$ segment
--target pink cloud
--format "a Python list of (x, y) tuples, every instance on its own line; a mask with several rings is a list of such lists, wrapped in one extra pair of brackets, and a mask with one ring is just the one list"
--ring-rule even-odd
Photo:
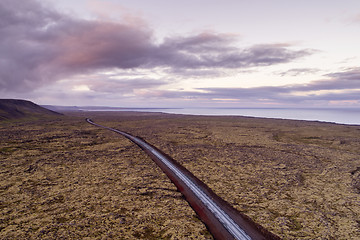
[(89, 10), (89, 11), (95, 15), (98, 19), (108, 21), (112, 21), (116, 19), (119, 20), (129, 23), (133, 25), (137, 25), (143, 22), (143, 20), (140, 16), (141, 16), (141, 13), (137, 12), (134, 15), (134, 11), (127, 8), (123, 5), (119, 3), (101, 0), (88, 0), (86, 6)]
[(58, 48), (62, 49), (62, 53), (57, 58), (55, 62), (69, 69), (87, 69), (95, 67), (97, 68), (101, 67), (108, 68), (112, 67), (125, 68), (137, 67), (141, 64), (144, 56), (150, 48), (149, 44), (152, 36), (151, 31), (147, 30), (144, 26), (138, 26), (112, 23), (98, 22), (85, 22), (79, 26), (61, 35), (57, 41)]
[(74, 18), (46, 7), (36, 0), (1, 0), (0, 5), (0, 50), (2, 57), (0, 64), (0, 90), (5, 91), (27, 91), (72, 75), (93, 72), (106, 69), (152, 68), (157, 67), (175, 70), (186, 75), (193, 70), (208, 70), (221, 71), (225, 69), (242, 69), (257, 66), (266, 66), (288, 62), (313, 53), (313, 50), (291, 50), (291, 45), (285, 44), (267, 44), (252, 46), (245, 49), (240, 49), (234, 46), (234, 36), (227, 34), (220, 34), (208, 32), (186, 36), (167, 38), (160, 44), (155, 42), (153, 31), (147, 26), (145, 22), (135, 17), (124, 18), (121, 22), (98, 20), (87, 20)]
[(360, 23), (360, 13), (358, 14), (353, 18), (355, 22)]

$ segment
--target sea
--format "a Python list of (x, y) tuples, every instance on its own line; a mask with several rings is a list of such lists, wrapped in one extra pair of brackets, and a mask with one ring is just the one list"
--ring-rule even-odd
[(360, 125), (360, 108), (124, 108), (102, 109), (91, 109), (96, 111), (100, 110), (107, 111), (132, 111), (155, 112), (159, 112), (177, 114), (197, 115), (218, 116), (247, 116), (251, 117), (274, 118), (283, 119), (304, 120), (326, 122), (353, 125)]

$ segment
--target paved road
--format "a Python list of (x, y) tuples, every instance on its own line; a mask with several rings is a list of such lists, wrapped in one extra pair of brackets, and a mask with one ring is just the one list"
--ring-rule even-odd
[(183, 194), (193, 208), (206, 225), (211, 233), (218, 239), (235, 239), (240, 240), (263, 239), (278, 239), (278, 237), (268, 232), (248, 219), (244, 219), (242, 215), (237, 215), (236, 209), (232, 209), (227, 205), (222, 207), (224, 201), (214, 194), (211, 190), (196, 178), (174, 160), (168, 156), (138, 137), (135, 137), (125, 132), (121, 131), (94, 123), (91, 119), (86, 119), (87, 122), (93, 125), (113, 131), (122, 135), (134, 142), (150, 155), (152, 158), (162, 169), (169, 177)]

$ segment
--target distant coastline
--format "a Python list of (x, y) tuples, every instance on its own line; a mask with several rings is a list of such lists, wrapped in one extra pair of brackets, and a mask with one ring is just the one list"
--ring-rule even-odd
[(299, 120), (316, 121), (325, 122), (329, 122), (341, 124), (360, 125), (360, 108), (346, 108), (342, 109), (336, 108), (271, 108), (185, 108), (183, 109), (170, 109), (162, 112), (179, 114), (202, 115), (219, 116), (223, 115), (228, 116), (246, 116), (251, 117), (274, 118), (280, 119)]
[(158, 112), (174, 114), (199, 115), (212, 116), (245, 116), (252, 117), (271, 118), (295, 120), (317, 121), (353, 125), (360, 125), (360, 108), (135, 108), (117, 107), (95, 106), (58, 106), (44, 105), (42, 106), (55, 111), (128, 111), (151, 112)]

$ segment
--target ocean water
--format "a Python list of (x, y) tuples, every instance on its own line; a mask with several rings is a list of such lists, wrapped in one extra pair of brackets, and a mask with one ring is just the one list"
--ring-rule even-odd
[(305, 120), (337, 123), (355, 125), (360, 125), (360, 109), (348, 108), (341, 109), (317, 108), (319, 109), (305, 108), (292, 109), (288, 108), (141, 108), (134, 108), (132, 109), (124, 109), (121, 111), (136, 111), (159, 112), (179, 114), (201, 115), (218, 116), (247, 116), (254, 117), (275, 118), (284, 119)]

